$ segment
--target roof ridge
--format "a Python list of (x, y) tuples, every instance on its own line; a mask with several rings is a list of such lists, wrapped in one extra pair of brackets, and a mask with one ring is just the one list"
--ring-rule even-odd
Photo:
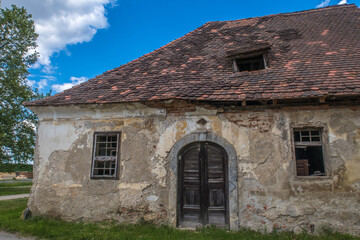
[(359, 8), (355, 5), (357, 4), (345, 4), (343, 5), (333, 5), (325, 7), (319, 8), (310, 9), (297, 11), (293, 12), (283, 13), (271, 14), (263, 16), (252, 17), (240, 19), (233, 20), (215, 21), (211, 21), (214, 22), (236, 22), (240, 21), (253, 19), (260, 18), (272, 17), (281, 16), (288, 16), (302, 14), (306, 14), (311, 13), (328, 10), (338, 8), (350, 8), (354, 7)]

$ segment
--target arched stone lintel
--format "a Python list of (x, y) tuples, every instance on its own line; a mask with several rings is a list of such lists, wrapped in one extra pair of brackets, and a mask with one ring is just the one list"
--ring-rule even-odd
[[(170, 184), (176, 189), (170, 189), (170, 193), (177, 193), (177, 185), (178, 159), (178, 155), (181, 149), (191, 143), (196, 142), (212, 142), (217, 144), (224, 148), (228, 156), (228, 161), (229, 193), (229, 207), (230, 229), (237, 231), (239, 227), (238, 210), (238, 194), (237, 173), (238, 175), (237, 166), (237, 160), (235, 148), (225, 139), (212, 133), (206, 132), (200, 132), (187, 135), (176, 142), (172, 148), (169, 155), (170, 159), (170, 167), (172, 172), (175, 177), (175, 184)], [(169, 197), (174, 200), (174, 195)], [(178, 206), (174, 206), (175, 208)]]

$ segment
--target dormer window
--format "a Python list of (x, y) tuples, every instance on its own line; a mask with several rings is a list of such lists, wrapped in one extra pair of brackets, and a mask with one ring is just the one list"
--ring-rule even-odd
[(265, 59), (263, 54), (260, 54), (260, 55), (252, 57), (246, 58), (238, 58), (234, 60), (235, 67), (235, 71), (240, 71), (238, 72), (245, 71), (253, 71), (258, 70), (265, 69)]
[(268, 67), (267, 58), (268, 52), (270, 48), (270, 45), (266, 43), (251, 43), (253, 44), (248, 44), (232, 50), (227, 51), (227, 57), (232, 59), (233, 63), (233, 67), (235, 72), (250, 71), (262, 70)]

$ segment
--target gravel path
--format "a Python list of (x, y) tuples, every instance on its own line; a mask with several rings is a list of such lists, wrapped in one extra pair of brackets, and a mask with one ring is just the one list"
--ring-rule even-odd
[(23, 180), (1, 180), (0, 183), (11, 183), (26, 182), (32, 182), (32, 179), (25, 179)]
[[(10, 195), (4, 196), (0, 196), (0, 200), (8, 200), (21, 198), (25, 198), (29, 197), (29, 194), (19, 194), (15, 195)], [(0, 238), (2, 240), (1, 235)]]
[(1, 232), (0, 230), (0, 239), (3, 240), (34, 240), (34, 238), (24, 237), (19, 236), (17, 235), (4, 232)]

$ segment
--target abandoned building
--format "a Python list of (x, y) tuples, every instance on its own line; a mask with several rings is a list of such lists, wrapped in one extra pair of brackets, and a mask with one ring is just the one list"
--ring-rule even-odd
[(110, 219), (133, 224), (140, 220), (180, 227), (194, 227), (212, 225), (234, 230), (245, 228), (270, 231), (274, 230), (318, 232), (322, 227), (330, 227), (334, 230), (354, 234), (360, 233), (360, 24), (360, 9), (354, 5), (342, 5), (318, 9), (231, 21), (209, 22), (180, 38), (150, 53), (65, 91), (45, 99), (26, 103), (39, 116), (34, 171), (34, 181), (28, 206), (34, 215), (48, 215), (71, 221), (99, 221)]

